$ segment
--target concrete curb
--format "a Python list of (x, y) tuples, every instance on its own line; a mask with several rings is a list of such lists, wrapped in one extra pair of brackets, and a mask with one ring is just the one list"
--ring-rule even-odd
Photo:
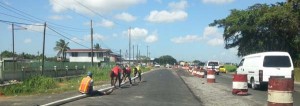
[[(64, 104), (70, 102), (84, 98), (88, 97), (88, 95), (84, 94), (80, 94), (82, 95), (79, 95), (67, 98), (60, 100), (59, 100), (45, 104), (39, 106), (55, 106)], [(102, 92), (107, 91), (114, 88), (112, 85), (111, 87), (109, 87), (98, 90), (96, 91)], [(142, 75), (148, 73), (155, 70), (153, 70), (152, 68), (152, 70), (142, 73)], [(139, 77), (137, 76), (133, 77), (132, 76), (131, 80), (134, 80)], [(126, 82), (122, 82), (121, 85), (123, 85), (129, 81), (124, 81)]]

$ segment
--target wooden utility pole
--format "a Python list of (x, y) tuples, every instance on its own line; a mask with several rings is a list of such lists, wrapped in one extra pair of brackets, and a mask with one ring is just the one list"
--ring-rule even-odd
[(16, 65), (15, 60), (15, 48), (13, 47), (15, 47), (14, 43), (15, 45), (14, 40), (14, 23), (12, 23), (12, 38), (13, 48), (13, 52), (12, 50), (13, 54), (13, 68), (14, 66), (13, 71), (15, 71), (16, 70), (15, 66), (16, 67), (15, 63)]
[(120, 63), (122, 63), (122, 59), (121, 48), (120, 51)]
[(42, 60), (42, 71), (41, 69), (42, 72), (41, 73), (43, 76), (44, 68), (45, 54), (45, 41), (46, 27), (46, 22), (44, 23), (44, 27), (43, 40), (43, 47)]
[(93, 59), (94, 55), (93, 50), (93, 33), (92, 20), (91, 21), (91, 58), (92, 66), (94, 66), (94, 62)]
[(136, 59), (138, 62), (138, 58), (139, 54), (138, 55), (139, 51), (138, 53), (139, 49), (138, 51), (138, 44), (137, 47), (137, 54), (136, 52), (137, 56), (136, 54)]

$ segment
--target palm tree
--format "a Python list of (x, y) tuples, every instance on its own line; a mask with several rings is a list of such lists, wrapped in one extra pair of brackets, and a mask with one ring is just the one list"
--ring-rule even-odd
[(100, 50), (101, 49), (101, 45), (100, 47), (99, 43), (96, 43), (94, 46), (94, 47), (96, 50)]
[(54, 48), (55, 51), (58, 51), (57, 56), (57, 57), (61, 57), (61, 53), (62, 54), (62, 58), (63, 60), (66, 59), (66, 51), (71, 49), (68, 47), (69, 42), (66, 43), (63, 39), (58, 40), (60, 41), (56, 41), (56, 46)]

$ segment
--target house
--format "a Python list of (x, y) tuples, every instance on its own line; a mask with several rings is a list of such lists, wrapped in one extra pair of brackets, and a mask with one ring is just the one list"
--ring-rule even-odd
[(93, 62), (106, 62), (110, 61), (110, 59), (112, 51), (109, 49), (93, 49), (93, 51), (94, 56), (92, 56), (92, 50), (92, 49), (69, 49), (71, 50), (67, 50), (66, 52), (69, 56), (70, 63), (71, 62), (91, 62), (92, 57), (93, 57)]

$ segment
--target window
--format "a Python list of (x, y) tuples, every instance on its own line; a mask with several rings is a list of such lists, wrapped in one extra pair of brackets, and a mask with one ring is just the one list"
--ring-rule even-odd
[(210, 62), (209, 61), (208, 66), (218, 66), (218, 62)]
[(71, 55), (73, 57), (78, 57), (78, 53), (76, 52), (72, 52)]
[[(91, 57), (92, 55), (91, 56), (92, 52), (89, 52), (88, 55), (88, 57)], [(96, 53), (93, 53), (93, 58), (95, 54)]]
[(290, 60), (288, 56), (265, 56), (264, 59), (263, 66), (266, 67), (291, 67), (291, 65)]
[(100, 53), (97, 53), (97, 57), (103, 57), (103, 53), (102, 52), (98, 52)]
[(243, 66), (244, 59), (243, 58), (239, 64), (239, 66)]

